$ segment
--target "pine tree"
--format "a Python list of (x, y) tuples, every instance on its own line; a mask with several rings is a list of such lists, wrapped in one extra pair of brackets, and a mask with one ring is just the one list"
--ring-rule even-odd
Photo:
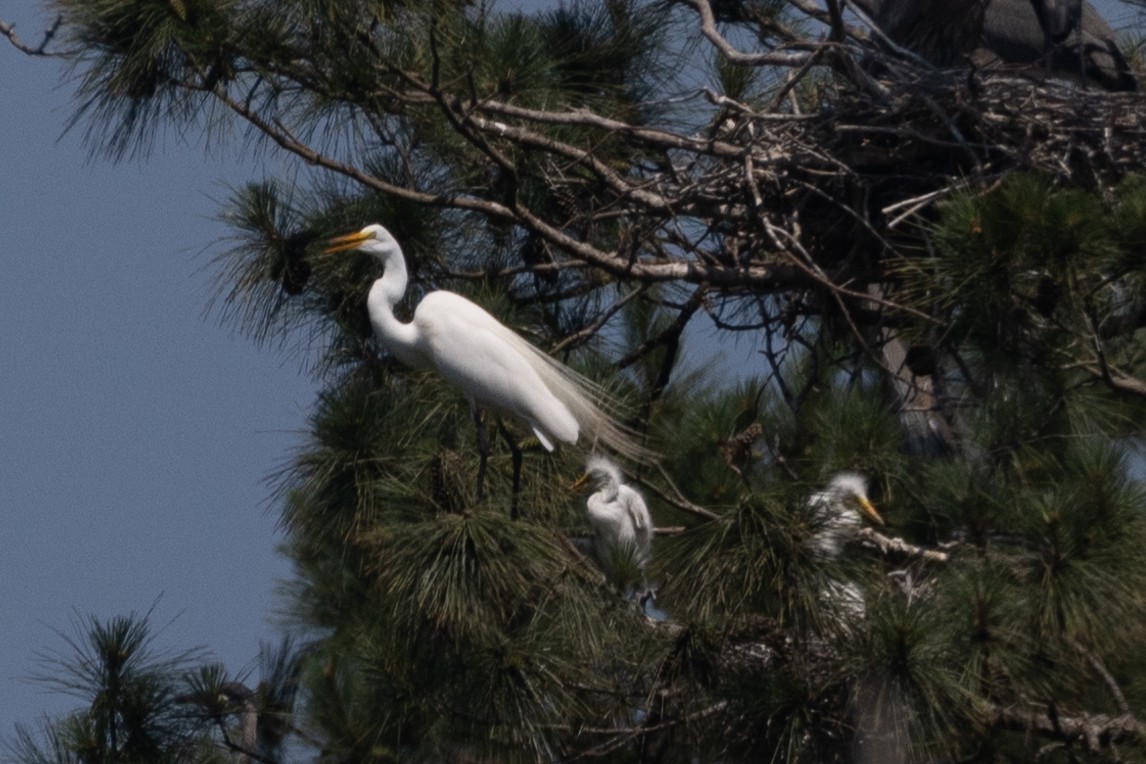
[[(198, 710), (196, 757), (231, 755), (262, 761), (784, 761), (788, 762), (1109, 761), (1145, 759), (1146, 502), (1137, 447), (1146, 409), (1146, 359), (1142, 347), (1146, 191), (1141, 99), (975, 65), (941, 72), (856, 25), (837, 0), (579, 1), (526, 13), (454, 0), (54, 0), (61, 21), (33, 54), (62, 50), (78, 75), (76, 119), (99, 154), (142, 157), (171, 121), (218, 141), (242, 132), (252, 145), (312, 169), (238, 188), (222, 212), (234, 235), (218, 247), (218, 314), (258, 340), (304, 356), (323, 383), (303, 444), (275, 479), (287, 554), (296, 567), (286, 607), (306, 649), (283, 649), (259, 692), (208, 665), (187, 673), (177, 696)], [(410, 368), (379, 350), (364, 304), (378, 264), (360, 254), (324, 255), (325, 239), (380, 221), (402, 245), (412, 277), (401, 318), (434, 288), (461, 292), (550, 354), (605, 386), (660, 460), (626, 466), (626, 478), (648, 498), (658, 530), (649, 573), (658, 597), (647, 609), (588, 554), (584, 499), (568, 493), (592, 444), (546, 452), (519, 423), (484, 415), (493, 439), (484, 499), (478, 497), (475, 424), (465, 398), (431, 371)], [(71, 725), (104, 723), (87, 714), (45, 727), (46, 744), (25, 730), (14, 749), (19, 761), (121, 760), (85, 756)], [(854, 512), (855, 495), (812, 499), (841, 471), (860, 473), (886, 527), (841, 524), (833, 512)], [(702, 323), (711, 322), (726, 361), (719, 370), (687, 366)], [(522, 444), (523, 483), (514, 493), (511, 444)]]

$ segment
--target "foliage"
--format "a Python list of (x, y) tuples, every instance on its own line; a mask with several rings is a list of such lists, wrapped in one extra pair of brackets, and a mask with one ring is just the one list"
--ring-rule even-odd
[[(16, 761), (773, 761), (1087, 761), (1143, 759), (1146, 692), (1146, 511), (1138, 439), (1146, 411), (1142, 341), (1146, 187), (1140, 101), (1052, 82), (1001, 80), (978, 67), (949, 76), (881, 47), (826, 8), (796, 0), (584, 0), (530, 13), (452, 0), (54, 0), (77, 83), (77, 117), (95, 150), (119, 159), (145, 153), (170, 126), (218, 142), (238, 135), (309, 170), (236, 188), (221, 214), (233, 231), (218, 251), (216, 314), (243, 335), (303, 356), (322, 384), (301, 445), (273, 478), (287, 555), (296, 568), (283, 604), (288, 627), (307, 641), (264, 649), (263, 677), (254, 689), (193, 653), (159, 661), (150, 652), (146, 617), (85, 622), (52, 686), (80, 695), (82, 710), (18, 733), (9, 750)], [(401, 319), (435, 288), (459, 292), (610, 392), (622, 417), (661, 454), (656, 464), (626, 466), (628, 479), (648, 497), (659, 531), (648, 573), (658, 597), (647, 606), (625, 596), (640, 567), (592, 560), (583, 500), (568, 492), (592, 444), (549, 454), (516, 423), (479, 413), (432, 371), (408, 368), (379, 350), (364, 305), (378, 265), (362, 254), (324, 255), (325, 238), (381, 221), (402, 245), (411, 277)], [(838, 471), (860, 471), (888, 527), (850, 530), (842, 554), (825, 555), (818, 541), (837, 530), (832, 500), (814, 498)], [(486, 498), (478, 498), (475, 426), (492, 436)], [(511, 478), (516, 447), (525, 463), (517, 492)]]

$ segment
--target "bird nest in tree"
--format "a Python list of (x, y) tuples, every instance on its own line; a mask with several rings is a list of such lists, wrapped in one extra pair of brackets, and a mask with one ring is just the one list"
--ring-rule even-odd
[[(900, 177), (924, 187), (951, 178), (988, 178), (1015, 169), (1036, 170), (1063, 177), (1085, 186), (1104, 187), (1141, 168), (1146, 157), (1146, 102), (1137, 94), (1109, 93), (1056, 82), (1036, 82), (1022, 77), (999, 77), (971, 71), (966, 77), (936, 77), (894, 80), (883, 98), (855, 90), (841, 92), (814, 128), (817, 145), (828, 147), (839, 162), (861, 176), (880, 173), (883, 168), (895, 166)], [(915, 168), (918, 176), (903, 178), (904, 168)]]
[[(1105, 191), (1127, 175), (1146, 168), (1146, 100), (1137, 93), (1109, 93), (1070, 83), (979, 70), (906, 72), (904, 66), (882, 59), (879, 77), (865, 75), (852, 60), (850, 84), (832, 84), (818, 112), (806, 115), (779, 108), (759, 110), (718, 98), (729, 114), (717, 128), (714, 143), (725, 160), (704, 180), (692, 177), (694, 195), (722, 208), (733, 221), (782, 213), (808, 250), (831, 244), (855, 245), (856, 223), (873, 235), (959, 189), (984, 188), (1013, 171), (1035, 171), (1059, 178), (1073, 185)], [(786, 246), (771, 227), (766, 238)], [(839, 219), (840, 206), (845, 206), (850, 224)]]

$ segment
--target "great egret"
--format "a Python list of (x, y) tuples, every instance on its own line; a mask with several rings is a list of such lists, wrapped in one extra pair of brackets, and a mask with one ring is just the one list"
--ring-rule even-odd
[[(840, 472), (833, 477), (826, 488), (813, 494), (809, 499), (809, 506), (815, 511), (818, 530), (808, 542), (817, 556), (824, 560), (835, 560), (841, 556), (844, 546), (854, 538), (863, 524), (862, 516), (882, 526), (884, 521), (868, 498), (867, 491), (867, 480), (861, 475), (851, 472)], [(863, 592), (854, 582), (834, 580), (827, 584), (820, 594), (823, 599), (832, 603), (840, 610), (856, 618), (862, 617), (865, 611)]]
[(642, 590), (638, 596), (643, 600), (647, 593), (644, 589), (644, 573), (651, 556), (651, 547), (654, 529), (650, 514), (643, 498), (639, 492), (623, 482), (621, 472), (617, 465), (605, 457), (594, 455), (588, 460), (585, 474), (572, 486), (572, 490), (579, 490), (592, 480), (597, 490), (587, 498), (588, 518), (594, 530), (596, 556), (608, 573), (614, 574), (613, 565), (618, 555), (629, 555), (640, 572)]
[[(552, 452), (558, 442), (574, 444), (583, 432), (595, 443), (602, 443), (625, 457), (644, 462), (652, 455), (597, 405), (605, 399), (599, 387), (541, 352), (476, 304), (458, 294), (440, 290), (424, 295), (410, 323), (399, 322), (393, 310), (406, 291), (408, 277), (404, 256), (398, 242), (384, 226), (373, 223), (360, 231), (331, 239), (326, 254), (357, 249), (375, 257), (383, 265), (383, 275), (373, 283), (366, 301), (372, 328), (381, 346), (412, 368), (431, 367), (466, 396), (475, 410), (480, 407), (524, 421), (545, 449)], [(487, 452), (483, 441), (477, 493), (480, 500)], [(515, 487), (519, 468), (519, 454), (515, 453)]]

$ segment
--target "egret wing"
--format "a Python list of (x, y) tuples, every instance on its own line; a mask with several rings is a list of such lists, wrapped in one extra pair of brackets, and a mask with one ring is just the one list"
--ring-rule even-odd
[(487, 406), (499, 412), (519, 417), (528, 423), (547, 447), (552, 447), (551, 439), (572, 443), (577, 441), (578, 424), (566, 406), (554, 396), (539, 373), (532, 358), (507, 337), (513, 333), (479, 306), (460, 296), (449, 292), (434, 292), (424, 297), (415, 314), (414, 321), (418, 326), (426, 354), (443, 377), (477, 403)]

